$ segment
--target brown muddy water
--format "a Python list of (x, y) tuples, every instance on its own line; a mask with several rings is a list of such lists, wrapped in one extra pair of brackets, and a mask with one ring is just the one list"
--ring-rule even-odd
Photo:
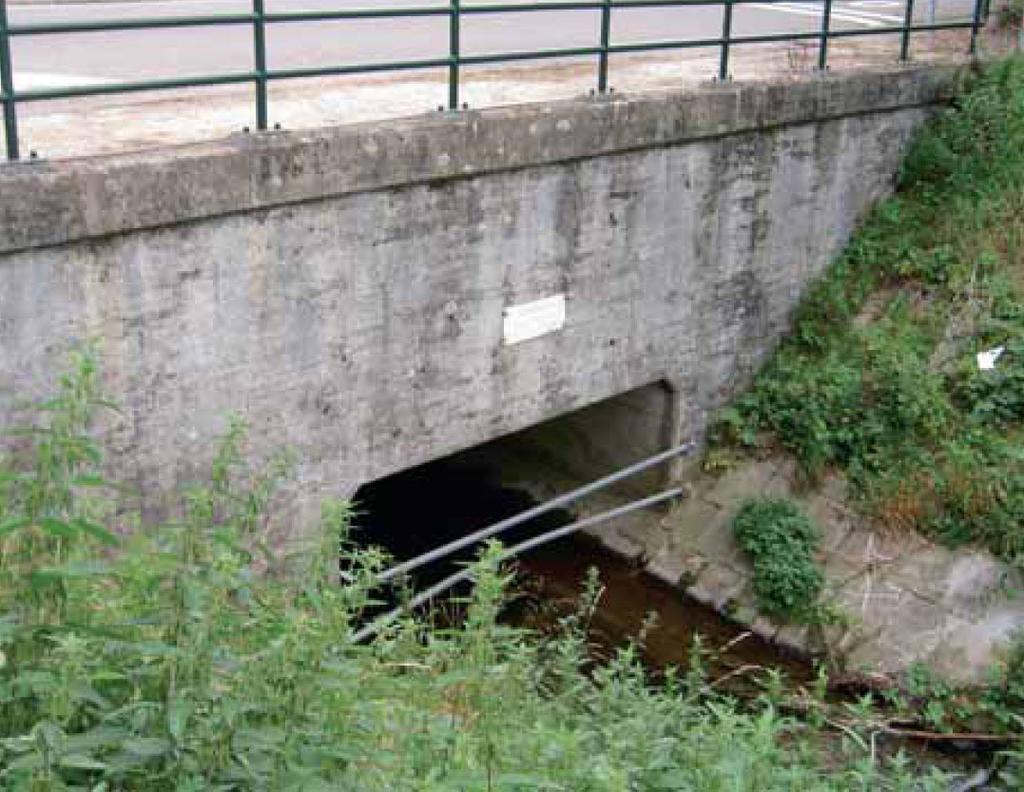
[[(684, 668), (688, 665), (695, 640), (699, 640), (712, 677), (744, 670), (754, 673), (773, 668), (781, 671), (794, 683), (809, 683), (816, 676), (811, 659), (794, 657), (755, 635), (743, 626), (729, 621), (713, 609), (696, 601), (601, 546), (596, 539), (580, 536), (550, 545), (520, 559), (518, 583), (529, 606), (516, 608), (516, 619), (527, 625), (537, 625), (542, 630), (552, 614), (570, 611), (583, 593), (583, 582), (591, 568), (596, 569), (601, 583), (601, 595), (591, 623), (591, 635), (597, 646), (606, 649), (618, 646), (644, 632), (642, 648), (645, 662), (655, 674), (669, 666)], [(645, 621), (653, 617), (653, 625), (644, 631)]]

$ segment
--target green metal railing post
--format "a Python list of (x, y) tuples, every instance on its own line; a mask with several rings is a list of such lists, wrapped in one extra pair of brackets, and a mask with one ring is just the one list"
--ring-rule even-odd
[(971, 33), (969, 51), (970, 55), (975, 55), (977, 51), (977, 44), (978, 34), (982, 24), (983, 0), (975, 0), (974, 13), (971, 28)]
[(914, 0), (905, 0), (905, 11), (904, 22), (901, 37), (900, 60), (905, 62), (909, 59), (910, 40), (911, 30), (913, 23)]
[(598, 93), (606, 93), (608, 88), (608, 77), (612, 0), (603, 0), (601, 11), (600, 38), (600, 48), (598, 68)]
[(449, 86), (448, 109), (453, 112), (459, 108), (459, 80), (460, 46), (460, 19), (461, 15), (460, 0), (450, 0), (450, 6), (449, 55), (450, 59), (449, 72)]
[(263, 131), (268, 130), (268, 86), (266, 48), (266, 23), (265, 0), (252, 0), (253, 20), (254, 54), (256, 101), (256, 125), (258, 130)]
[(820, 35), (818, 69), (824, 72), (827, 68), (828, 46), (830, 33), (830, 29), (832, 6), (832, 0), (824, 0)]
[(13, 161), (19, 159), (19, 145), (16, 112), (16, 104), (13, 80), (13, 73), (10, 49), (6, 0), (0, 0), (0, 98), (2, 106), (6, 145), (6, 153), (7, 159)]
[(720, 81), (727, 81), (729, 78), (729, 63), (733, 10), (733, 0), (724, 0), (722, 32), (722, 39), (718, 77)]

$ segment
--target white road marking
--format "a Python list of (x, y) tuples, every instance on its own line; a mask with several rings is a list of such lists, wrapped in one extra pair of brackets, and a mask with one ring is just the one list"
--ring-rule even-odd
[[(870, 27), (883, 27), (890, 23), (902, 23), (904, 19), (894, 16), (861, 11), (854, 13), (837, 9), (833, 6), (831, 18), (835, 20), (851, 22)], [(822, 5), (814, 3), (782, 2), (780, 3), (752, 3), (752, 7), (764, 10), (771, 10), (798, 15), (811, 16), (820, 18), (822, 14)]]
[[(846, 10), (845, 7), (833, 5), (833, 15), (840, 14), (853, 18), (862, 18), (866, 20), (885, 22), (897, 22), (902, 23), (904, 19), (900, 16), (890, 15), (858, 10), (854, 11)], [(814, 11), (820, 15), (822, 11), (822, 4), (814, 2), (793, 2), (782, 4), (788, 6), (801, 8)]]
[(81, 75), (41, 72), (21, 71), (15, 71), (14, 82), (16, 91), (42, 90), (75, 86), (87, 86), (104, 84), (110, 81), (92, 77)]

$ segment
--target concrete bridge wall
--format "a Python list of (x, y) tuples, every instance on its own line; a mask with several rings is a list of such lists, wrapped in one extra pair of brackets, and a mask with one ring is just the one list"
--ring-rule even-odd
[[(106, 429), (118, 474), (139, 485), (149, 498), (192, 478), (230, 410), (250, 420), (255, 451), (291, 446), (300, 460), (297, 504), (314, 505), (324, 494), (348, 495), (361, 483), (656, 382), (666, 418), (628, 407), (642, 427), (656, 426), (664, 439), (701, 435), (708, 413), (743, 385), (783, 332), (802, 290), (829, 264), (869, 206), (891, 190), (905, 146), (921, 123), (950, 96), (958, 74), (943, 69), (907, 69), (768, 85), (722, 85), (685, 91), (432, 116), (304, 133), (282, 133), (118, 157), (0, 167), (0, 420), (16, 399), (45, 390), (70, 345), (92, 337), (101, 343), (109, 391), (124, 407)], [(560, 293), (567, 299), (564, 328), (516, 346), (503, 344), (503, 309)]]

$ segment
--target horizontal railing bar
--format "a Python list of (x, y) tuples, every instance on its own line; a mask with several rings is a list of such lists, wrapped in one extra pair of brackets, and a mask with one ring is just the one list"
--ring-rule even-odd
[(202, 87), (251, 82), (259, 76), (254, 72), (204, 76), (187, 78), (77, 86), (16, 92), (13, 98), (19, 102), (43, 101), (136, 92), (170, 90), (179, 88)]
[[(670, 49), (683, 49), (703, 47), (714, 47), (723, 45), (727, 41), (722, 37), (714, 38), (670, 41), (652, 42), (641, 42), (628, 44), (612, 45), (608, 50), (613, 53), (631, 53)], [(728, 39), (730, 46), (734, 45), (771, 43), (816, 39), (820, 36), (815, 32), (804, 32), (802, 33), (786, 33), (745, 36), (733, 36)]]
[[(355, 9), (332, 11), (305, 11), (268, 13), (266, 17), (268, 22), (300, 22), (342, 20), (368, 18), (396, 18), (422, 16), (449, 16), (454, 13), (450, 5), (415, 8), (387, 9)], [(591, 10), (597, 10), (603, 7), (603, 3), (591, 0), (585, 2), (557, 1), (519, 5), (507, 4), (497, 4), (466, 6), (460, 6), (458, 13), (462, 15), (488, 15), (502, 13)], [(670, 0), (675, 3), (684, 4), (714, 2), (722, 2), (722, 0)]]
[(386, 62), (378, 64), (366, 64), (346, 65), (330, 67), (310, 67), (272, 70), (267, 73), (267, 80), (282, 80), (308, 78), (327, 76), (336, 76), (387, 71), (402, 71), (433, 68), (440, 68), (450, 66), (453, 61), (449, 56), (435, 59), (397, 62)]
[(602, 51), (600, 47), (580, 47), (535, 51), (511, 52), (492, 54), (462, 56), (459, 60), (459, 64), (472, 65), (480, 65), (531, 60), (593, 56), (598, 54)]
[(905, 31), (912, 32), (922, 32), (958, 29), (968, 29), (973, 27), (973, 22), (952, 22), (917, 25), (907, 28), (900, 26), (864, 29), (853, 29), (831, 30), (829, 36), (831, 38), (847, 38), (868, 35), (884, 35), (899, 34)]
[[(604, 7), (604, 3), (594, 0), (589, 0), (585, 2), (573, 2), (569, 0), (562, 2), (556, 0), (555, 2), (546, 2), (526, 4), (496, 4), (460, 5), (460, 13), (471, 15), (502, 13), (535, 12), (571, 10), (598, 10)], [(678, 0), (683, 3), (691, 0)]]
[[(609, 53), (617, 54), (674, 49), (681, 49), (719, 46), (725, 42), (721, 36), (715, 38), (684, 40), (641, 42), (609, 45)], [(731, 37), (728, 42), (735, 43), (738, 39)]]
[(248, 13), (216, 16), (206, 16), (100, 20), (76, 22), (53, 22), (9, 25), (8, 31), (11, 36), (24, 36), (104, 32), (174, 28), (217, 26), (230, 26), (254, 23), (255, 15)]
[(266, 22), (271, 23), (288, 23), (322, 21), (365, 19), (420, 17), (434, 17), (449, 16), (451, 12), (450, 6), (425, 6), (427, 7), (413, 8), (353, 9), (345, 10), (278, 12), (271, 12), (266, 15)]
[[(501, 563), (542, 545), (547, 544), (603, 522), (680, 497), (684, 494), (682, 488), (674, 488), (577, 521), (524, 541), (505, 550), (498, 556)], [(449, 576), (412, 597), (407, 603), (384, 614), (352, 635), (353, 643), (360, 643), (378, 633), (391, 624), (404, 613), (414, 610), (460, 583), (471, 579), (474, 571), (471, 567)]]
[(820, 33), (808, 31), (809, 32), (767, 34), (740, 36), (735, 36), (730, 38), (730, 45), (736, 44), (740, 45), (749, 44), (778, 43), (783, 42), (816, 39), (820, 37)]
[[(257, 18), (249, 13), (219, 17), (181, 17), (162, 19), (114, 20), (87, 22), (49, 23), (10, 26), (8, 31), (11, 36), (27, 36), (213, 26), (233, 26), (253, 23)], [(446, 7), (402, 10), (401, 14), (393, 10), (322, 12), (302, 12), (267, 14), (264, 20), (269, 24), (369, 18), (416, 16), (448, 16), (452, 12)], [(710, 46), (721, 39), (696, 40), (612, 45), (609, 51), (632, 52), (648, 49), (673, 49), (697, 46)], [(612, 6), (620, 8), (662, 6), (709, 6), (724, 5), (723, 0), (620, 0)], [(599, 46), (507, 54), (506, 61), (600, 53)], [(830, 30), (829, 37), (887, 34), (904, 31), (903, 25), (882, 28)], [(601, 8), (600, 2), (586, 5), (567, 3), (551, 7), (497, 6), (492, 12), (561, 10), (571, 5), (593, 10)], [(806, 35), (794, 32), (758, 36), (732, 37), (729, 43), (744, 42), (798, 40)], [(972, 20), (918, 25), (908, 28), (912, 32), (920, 32), (973, 27)], [(461, 63), (487, 63), (501, 60), (497, 54), (463, 57)], [(733, 0), (733, 5), (780, 3), (788, 0)], [(492, 13), (490, 8), (463, 8), (460, 12), (465, 15)]]
[[(725, 5), (724, 0), (613, 0), (612, 7), (622, 9), (654, 8), (663, 7), (681, 7), (692, 6)], [(735, 4), (742, 2), (760, 2), (760, 0), (736, 0)], [(766, 0), (766, 2), (781, 1), (783, 0)]]

